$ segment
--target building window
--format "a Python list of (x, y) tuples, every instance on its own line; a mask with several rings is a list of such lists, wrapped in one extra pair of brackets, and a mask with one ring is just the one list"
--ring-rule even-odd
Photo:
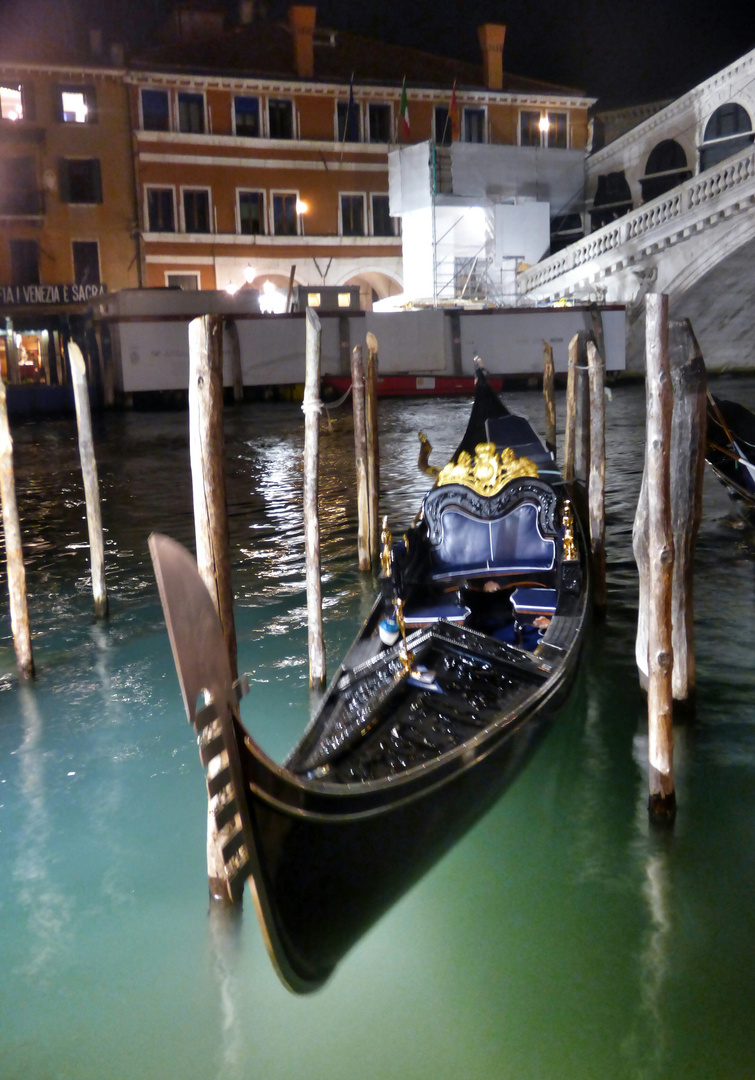
[(10, 86), (0, 85), (0, 118), (14, 121), (24, 119), (24, 105), (22, 89), (21, 85), (15, 84)]
[(568, 115), (565, 113), (555, 113), (549, 112), (547, 115), (548, 127), (544, 134), (544, 144), (550, 148), (565, 149), (568, 147)]
[(42, 198), (37, 184), (35, 159), (30, 156), (14, 156), (4, 158), (0, 156), (0, 215), (19, 216), (38, 215), (42, 213)]
[(234, 99), (234, 122), (236, 135), (247, 137), (261, 137), (259, 100), (257, 97), (237, 96)]
[(520, 146), (538, 146), (563, 149), (568, 148), (568, 113), (539, 112), (523, 110), (520, 114)]
[(142, 124), (143, 130), (158, 131), (170, 131), (170, 124), (169, 96), (167, 91), (155, 89), (141, 89)]
[(161, 188), (153, 187), (146, 190), (147, 216), (147, 226), (149, 232), (176, 232), (175, 217), (175, 200), (173, 188), (169, 187)]
[(365, 217), (364, 194), (341, 194), (340, 199), (341, 223), (341, 235), (346, 236), (365, 236)]
[(73, 241), (72, 246), (74, 277), (74, 282), (79, 285), (87, 285), (100, 284), (99, 246), (97, 241)]
[(486, 140), (485, 136), (486, 126), (486, 114), (484, 108), (464, 108), (463, 113), (463, 137), (465, 142), (470, 143), (484, 143)]
[(166, 276), (166, 285), (170, 288), (177, 288), (188, 291), (195, 291), (199, 289), (199, 274), (195, 272), (193, 273), (168, 273)]
[(541, 142), (541, 135), (539, 127), (541, 115), (539, 112), (529, 111), (522, 111), (520, 114), (519, 135), (520, 135), (519, 141), (521, 146), (540, 146)]
[(60, 159), (59, 180), (60, 197), (63, 202), (77, 204), (94, 204), (103, 202), (100, 163), (99, 159), (65, 159)]
[(184, 228), (185, 233), (210, 233), (210, 198), (208, 189), (183, 189), (182, 193)]
[(177, 96), (178, 104), (178, 116), (179, 132), (186, 133), (203, 134), (205, 129), (204, 95), (195, 93), (179, 92)]
[(298, 227), (296, 208), (298, 197), (297, 193), (273, 193), (273, 230), (275, 235), (297, 235)]
[(36, 240), (26, 239), (17, 240), (10, 240), (11, 271), (12, 285), (36, 285), (40, 283), (39, 268), (39, 245)]
[(371, 194), (372, 214), (372, 231), (374, 236), (391, 236), (395, 235), (394, 219), (390, 216), (389, 205), (389, 196), (385, 195)]
[(369, 103), (368, 110), (369, 142), (374, 143), (389, 143), (391, 139), (391, 124), (392, 116), (390, 104)]
[(434, 136), (436, 145), (441, 145), (446, 146), (451, 144), (452, 140), (452, 126), (448, 106), (435, 106), (434, 113)]
[(294, 139), (294, 126), (293, 105), (292, 101), (285, 99), (272, 99), (268, 99), (268, 113), (269, 137), (273, 139)]
[(700, 149), (700, 167), (703, 171), (740, 152), (753, 143), (753, 136), (751, 119), (744, 107), (734, 102), (730, 102), (717, 108), (706, 125), (703, 140), (703, 145)]
[(264, 194), (260, 191), (238, 191), (239, 232), (246, 235), (258, 235), (264, 233)]
[(66, 123), (95, 123), (97, 119), (95, 89), (91, 87), (62, 86), (57, 89), (56, 108), (58, 119)]
[(360, 113), (359, 106), (352, 100), (345, 102), (341, 101), (337, 102), (337, 142), (359, 142), (361, 134)]

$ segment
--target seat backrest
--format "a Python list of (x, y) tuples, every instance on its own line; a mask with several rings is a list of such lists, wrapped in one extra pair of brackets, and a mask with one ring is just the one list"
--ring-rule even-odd
[(432, 489), (425, 498), (424, 513), (430, 549), (431, 575), (434, 580), (491, 575), (547, 572), (555, 568), (557, 555), (556, 540), (558, 533), (555, 523), (556, 494), (549, 485), (536, 478), (524, 477), (512, 480), (495, 496), (485, 497), (462, 485), (449, 485)]

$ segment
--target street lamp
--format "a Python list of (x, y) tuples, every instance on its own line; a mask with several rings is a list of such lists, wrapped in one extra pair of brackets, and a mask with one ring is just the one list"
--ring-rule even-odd
[(309, 208), (306, 202), (297, 198), (295, 206), (296, 211), (299, 221), (299, 231), (301, 235), (305, 235), (304, 222), (304, 216), (308, 211)]

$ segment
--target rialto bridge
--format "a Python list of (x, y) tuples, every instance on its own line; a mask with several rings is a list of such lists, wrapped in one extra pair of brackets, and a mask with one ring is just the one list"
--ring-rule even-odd
[(755, 61), (755, 50), (678, 100), (669, 104), (589, 157), (586, 168), (586, 218), (593, 231), (517, 275), (520, 304), (594, 300), (627, 305), (627, 367), (640, 368), (644, 361), (644, 298), (648, 291), (668, 293), (672, 318), (689, 318), (710, 370), (755, 367)]

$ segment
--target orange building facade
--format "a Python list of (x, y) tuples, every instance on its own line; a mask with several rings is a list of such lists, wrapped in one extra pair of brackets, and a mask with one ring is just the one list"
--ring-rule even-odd
[(96, 351), (91, 331), (91, 306), (99, 293), (131, 288), (255, 289), (277, 311), (295, 286), (346, 288), (363, 309), (404, 291), (401, 222), (389, 212), (389, 151), (404, 142), (464, 142), (535, 146), (554, 153), (587, 148), (589, 100), (576, 91), (508, 74), (503, 63), (505, 27), (490, 24), (480, 28), (481, 63), (469, 64), (317, 27), (314, 6), (292, 6), (283, 22), (255, 17), (254, 5), (242, 0), (236, 21), (229, 25), (222, 12), (193, 3), (178, 4), (160, 40), (127, 63), (114, 52), (105, 62), (101, 42), (93, 35), (86, 59), (0, 59), (0, 365), (8, 381), (65, 382), (62, 346), (68, 334)]
[[(361, 308), (404, 290), (400, 222), (389, 213), (388, 153), (399, 141), (467, 141), (573, 149), (587, 146), (589, 101), (578, 92), (512, 76), (503, 72), (504, 27), (491, 25), (480, 28), (481, 65), (465, 64), (316, 27), (316, 8), (295, 5), (284, 23), (241, 22), (228, 31), (207, 12), (178, 8), (169, 41), (136, 60), (127, 76), (135, 121), (134, 154), (140, 225), (140, 260), (144, 285), (237, 290), (247, 285), (284, 295), (288, 286), (359, 286)], [(400, 106), (405, 79), (409, 130), (407, 140)]]
[(61, 347), (73, 324), (79, 337), (87, 336), (82, 326), (93, 299), (101, 293), (139, 285), (135, 242), (136, 208), (131, 149), (131, 123), (123, 68), (76, 63), (54, 65), (0, 62), (0, 369), (5, 379), (14, 382), (53, 383), (66, 380)]

